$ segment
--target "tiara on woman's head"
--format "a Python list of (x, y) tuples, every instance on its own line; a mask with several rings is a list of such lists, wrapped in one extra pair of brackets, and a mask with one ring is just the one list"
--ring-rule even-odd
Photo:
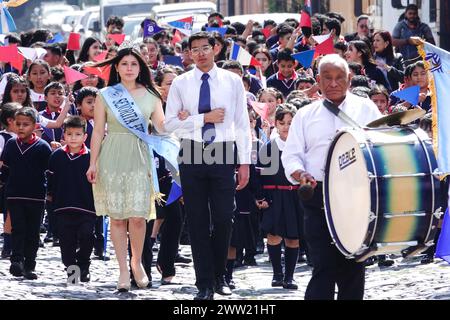
[(123, 49), (133, 49), (135, 50), (139, 53), (140, 52), (140, 48), (139, 44), (134, 42), (130, 40), (124, 40), (120, 46), (119, 45), (118, 51), (122, 50)]

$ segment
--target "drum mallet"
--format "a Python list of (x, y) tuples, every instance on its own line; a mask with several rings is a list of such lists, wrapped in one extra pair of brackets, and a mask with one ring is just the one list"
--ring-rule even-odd
[(314, 193), (314, 189), (309, 182), (306, 183), (300, 186), (297, 192), (300, 199), (304, 201), (309, 200), (313, 197)]

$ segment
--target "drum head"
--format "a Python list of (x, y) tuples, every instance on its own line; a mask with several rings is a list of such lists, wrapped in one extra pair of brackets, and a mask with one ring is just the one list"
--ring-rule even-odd
[(369, 223), (369, 215), (371, 208), (370, 185), (367, 168), (364, 156), (359, 143), (353, 135), (347, 131), (339, 135), (335, 138), (334, 145), (329, 151), (328, 160), (326, 171), (328, 181), (325, 192), (325, 201), (328, 209), (327, 216), (329, 228), (335, 239), (338, 248), (346, 255), (351, 255), (357, 252), (361, 247), (366, 237)]

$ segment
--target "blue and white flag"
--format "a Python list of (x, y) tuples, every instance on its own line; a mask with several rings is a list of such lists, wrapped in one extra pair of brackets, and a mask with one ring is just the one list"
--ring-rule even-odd
[(240, 62), (242, 66), (247, 66), (251, 65), (256, 67), (257, 66), (261, 66), (261, 65), (258, 60), (257, 60), (248, 52), (243, 48), (233, 41), (231, 44), (230, 59), (230, 60), (234, 60)]
[(450, 106), (450, 53), (429, 43), (424, 43), (424, 45), (418, 47), (418, 51), (426, 62), (426, 66), (430, 77), (429, 87), (431, 92), (432, 109), (433, 137), (434, 149), (437, 156), (438, 167), (444, 176), (450, 174)]
[(8, 10), (7, 6), (4, 2), (0, 2), (0, 34), (6, 34), (10, 32), (14, 32), (18, 30), (17, 29), (13, 19), (11, 15)]

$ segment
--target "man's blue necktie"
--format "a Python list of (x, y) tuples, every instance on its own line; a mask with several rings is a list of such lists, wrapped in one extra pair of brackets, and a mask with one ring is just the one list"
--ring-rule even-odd
[[(209, 82), (208, 84), (209, 74), (205, 73), (201, 76), (202, 82), (200, 89), (199, 106), (198, 110), (199, 114), (211, 112), (211, 100)], [(215, 125), (212, 123), (205, 123), (202, 129), (202, 138), (205, 143), (209, 144), (213, 142), (215, 138)]]

